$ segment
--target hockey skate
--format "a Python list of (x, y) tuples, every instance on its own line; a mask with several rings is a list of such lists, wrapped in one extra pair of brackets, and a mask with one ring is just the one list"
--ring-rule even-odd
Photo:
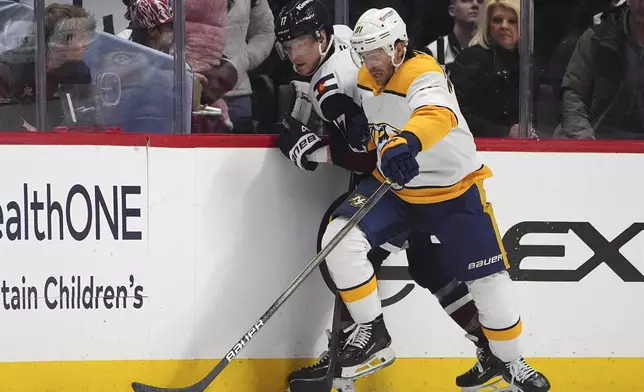
[(345, 334), (351, 332), (347, 338), (338, 355), (338, 366), (340, 370), (340, 378), (347, 380), (354, 380), (358, 378), (363, 377), (392, 364), (395, 359), (395, 355), (391, 347), (391, 338), (386, 328), (382, 313), (372, 322), (364, 324), (355, 324), (344, 331)]
[(477, 347), (476, 352), (478, 361), (470, 370), (456, 378), (456, 385), (461, 388), (461, 392), (490, 392), (494, 391), (501, 392), (507, 392), (511, 391), (502, 377), (502, 372), (504, 367), (502, 362), (495, 357), (490, 350), (489, 346)]
[(516, 360), (508, 363), (505, 363), (502, 372), (503, 377), (510, 385), (510, 390), (513, 392), (545, 392), (550, 390), (550, 383), (544, 375), (534, 369), (527, 363), (523, 357), (521, 357)]
[(317, 362), (312, 365), (297, 370), (289, 374), (288, 379), (288, 383), (289, 387), (286, 392), (329, 392), (327, 384), (325, 382), (330, 364), (330, 352), (327, 350), (322, 353)]
[[(331, 363), (331, 357), (330, 353), (332, 341), (331, 340), (331, 331), (326, 330), (329, 341), (328, 349), (323, 352), (315, 363), (297, 370), (289, 374), (288, 379), (289, 388), (286, 392), (329, 392), (326, 380), (329, 374)], [(346, 335), (341, 333), (338, 347), (342, 347), (346, 341)], [(335, 369), (334, 375), (332, 375), (333, 379), (340, 377), (339, 369)]]

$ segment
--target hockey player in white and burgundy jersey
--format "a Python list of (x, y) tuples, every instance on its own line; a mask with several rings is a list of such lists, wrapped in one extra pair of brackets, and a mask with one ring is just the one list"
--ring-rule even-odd
[[(367, 127), (360, 103), (360, 95), (357, 86), (358, 69), (352, 60), (349, 51), (349, 39), (353, 31), (345, 25), (330, 25), (326, 10), (318, 0), (296, 0), (283, 8), (277, 19), (276, 32), (278, 53), (284, 58), (289, 58), (296, 72), (308, 78), (308, 82), (292, 82), (297, 94), (296, 104), (292, 116), (285, 118), (286, 126), (280, 137), (279, 145), (282, 151), (294, 164), (303, 169), (314, 170), (318, 163), (331, 163), (356, 172), (370, 172), (375, 164), (375, 154), (357, 154), (352, 152), (347, 141), (347, 127)], [(304, 132), (300, 126), (309, 123), (309, 113), (313, 110), (322, 121), (329, 141), (323, 141), (307, 128)]]
[[(314, 171), (319, 162), (332, 163), (358, 173), (370, 173), (376, 166), (377, 159), (376, 152), (364, 148), (369, 138), (367, 121), (361, 105), (361, 93), (358, 87), (358, 67), (351, 58), (349, 38), (353, 32), (346, 26), (341, 25), (331, 26), (326, 11), (318, 0), (296, 0), (284, 7), (278, 16), (276, 26), (277, 48), (283, 58), (289, 58), (296, 72), (309, 78), (310, 83), (293, 82), (298, 90), (295, 108), (292, 115), (285, 119), (285, 126), (279, 138), (280, 149), (298, 168)], [(457, 384), (475, 391), (500, 381), (500, 367), (493, 361), (486, 338), (478, 321), (479, 316), (466, 284), (455, 280), (447, 266), (427, 261), (437, 257), (439, 248), (430, 243), (410, 238), (414, 245), (407, 250), (407, 258), (410, 263), (410, 272), (418, 284), (432, 292), (445, 311), (465, 332), (476, 345), (479, 362), (472, 370), (457, 378)], [(293, 372), (288, 376), (292, 392), (300, 391), (292, 385), (298, 383), (308, 392), (315, 390), (312, 384), (316, 379), (325, 375), (328, 368), (328, 355), (323, 355), (315, 365)], [(324, 141), (306, 127), (311, 109), (324, 121), (328, 140)], [(389, 364), (383, 362), (375, 366), (349, 366), (341, 370), (338, 375), (348, 378), (355, 378)], [(367, 254), (377, 275), (379, 264), (390, 254), (380, 247), (374, 247)], [(349, 315), (343, 318), (344, 327), (354, 325)], [(343, 347), (349, 336), (343, 335)], [(403, 245), (392, 241), (391, 245), (398, 246)], [(363, 368), (356, 373), (352, 369)]]

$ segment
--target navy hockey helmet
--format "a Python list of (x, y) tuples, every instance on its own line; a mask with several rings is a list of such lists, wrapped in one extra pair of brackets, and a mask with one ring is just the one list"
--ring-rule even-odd
[(326, 8), (320, 0), (293, 0), (282, 8), (277, 18), (275, 28), (276, 38), (277, 42), (281, 43), (309, 34), (313, 35), (318, 42), (321, 38), (320, 32), (325, 30), (328, 35), (332, 33), (332, 26), (328, 12)]
[[(282, 60), (291, 59), (291, 55), (297, 56), (297, 53), (310, 53), (311, 47), (306, 37), (311, 36), (315, 40), (319, 56), (311, 71), (301, 72), (293, 62), (294, 71), (304, 76), (310, 76), (318, 69), (330, 51), (334, 41), (333, 30), (328, 11), (320, 0), (293, 0), (281, 9), (276, 21), (276, 41), (275, 46), (278, 54)], [(323, 46), (323, 30), (326, 34), (328, 42)]]

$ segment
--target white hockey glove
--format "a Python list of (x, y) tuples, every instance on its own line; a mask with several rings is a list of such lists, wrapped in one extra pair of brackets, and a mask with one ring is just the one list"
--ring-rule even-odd
[(312, 104), (309, 98), (308, 93), (310, 87), (309, 83), (305, 82), (297, 81), (291, 81), (290, 84), (293, 88), (295, 92), (295, 102), (290, 116), (304, 124), (308, 124), (310, 119), (312, 108)]
[(297, 166), (302, 169), (312, 171), (317, 168), (317, 162), (310, 160), (308, 156), (321, 148), (325, 148), (328, 143), (324, 141), (299, 121), (289, 116), (282, 121), (282, 130), (279, 136), (278, 144), (281, 152)]

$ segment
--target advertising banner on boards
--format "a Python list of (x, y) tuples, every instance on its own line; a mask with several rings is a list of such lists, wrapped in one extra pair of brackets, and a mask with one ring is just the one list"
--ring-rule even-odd
[[(348, 176), (341, 170), (323, 166), (313, 173), (297, 170), (274, 148), (163, 148), (124, 146), (0, 146), (1, 179), (0, 194), (0, 347), (0, 389), (19, 379), (30, 379), (29, 392), (57, 386), (61, 390), (122, 391), (133, 380), (179, 386), (205, 375), (216, 358), (221, 358), (315, 255), (315, 242), (321, 217), (332, 201), (347, 190)], [(510, 269), (525, 328), (526, 356), (539, 358), (559, 386), (573, 374), (593, 381), (610, 380), (644, 356), (641, 334), (642, 313), (633, 310), (633, 301), (644, 296), (644, 210), (641, 205), (642, 184), (629, 178), (626, 169), (644, 165), (643, 154), (570, 154), (482, 152), (481, 157), (496, 175), (485, 183), (511, 263)], [(453, 377), (473, 364), (474, 348), (429, 292), (418, 287), (408, 276), (403, 251), (385, 261), (379, 284), (394, 349), (404, 367), (426, 375), (429, 368), (449, 370), (432, 376), (438, 386), (453, 385)], [(314, 358), (327, 346), (324, 331), (329, 325), (333, 297), (316, 271), (240, 354), (224, 378), (240, 392), (253, 391), (252, 381), (280, 385), (285, 371), (302, 358)], [(394, 367), (382, 379), (393, 386), (412, 381)], [(56, 381), (31, 376), (35, 369), (43, 370), (55, 367)], [(107, 376), (110, 381), (96, 386), (96, 379)], [(278, 376), (262, 377), (268, 368)]]

